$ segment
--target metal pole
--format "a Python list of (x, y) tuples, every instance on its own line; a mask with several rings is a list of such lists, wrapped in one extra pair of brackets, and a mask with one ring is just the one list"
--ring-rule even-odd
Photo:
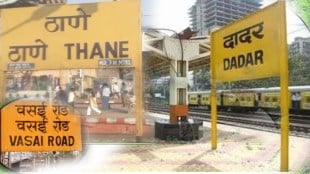
[(212, 144), (212, 148), (214, 151), (217, 147), (217, 99), (216, 88), (216, 84), (212, 82), (211, 87), (211, 121), (211, 136)]
[(214, 59), (215, 59), (214, 55), (212, 54), (212, 50), (215, 48), (213, 44), (216, 42), (214, 42), (214, 38), (211, 34), (211, 138), (212, 148), (214, 151), (217, 147), (217, 98), (216, 89), (216, 85), (215, 78), (216, 80), (215, 67), (215, 63)]
[[(144, 118), (143, 113), (143, 102), (142, 104), (143, 98), (143, 87), (142, 83), (143, 77), (142, 79), (143, 74), (142, 65), (142, 54), (141, 49), (142, 51), (142, 42), (139, 42), (139, 47), (140, 53), (138, 54), (137, 55), (135, 74), (135, 87), (136, 103), (136, 107), (135, 111), (136, 117), (136, 142), (140, 142), (143, 135), (143, 122)], [(141, 5), (141, 0), (137, 0), (137, 7), (140, 7)], [(140, 34), (139, 35), (139, 40), (141, 40), (142, 35)], [(139, 33), (142, 33), (140, 28), (140, 30)]]
[(280, 0), (278, 1), (279, 5), (279, 11), (281, 16), (280, 29), (279, 27), (280, 33), (280, 40), (279, 40), (282, 52), (280, 55), (281, 55), (280, 60), (280, 73), (281, 101), (281, 160), (280, 171), (283, 172), (288, 172), (289, 166), (289, 114), (288, 109), (289, 105), (288, 84), (289, 75), (288, 74), (288, 56), (286, 32), (286, 26), (285, 1)]

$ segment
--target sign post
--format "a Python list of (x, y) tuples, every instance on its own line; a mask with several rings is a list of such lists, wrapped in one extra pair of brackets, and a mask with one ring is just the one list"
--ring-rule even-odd
[[(212, 143), (211, 147), (214, 151), (217, 147), (217, 100), (216, 87), (216, 83), (213, 83), (212, 81), (211, 88), (211, 139)], [(213, 79), (212, 80), (213, 82)]]
[(285, 1), (278, 1), (280, 8), (280, 20), (280, 25), (279, 29), (280, 31), (279, 33), (281, 38), (283, 38), (283, 43), (286, 43), (284, 44), (280, 44), (281, 49), (280, 56), (280, 86), (281, 90), (280, 94), (281, 98), (281, 149), (281, 156), (280, 171), (283, 172), (288, 172), (289, 168), (289, 110), (288, 112), (289, 105), (289, 101), (290, 101), (288, 93), (288, 81), (289, 77), (288, 68), (288, 53), (286, 33), (286, 28), (285, 5)]
[(211, 95), (212, 101), (211, 105), (212, 129), (212, 149), (216, 149), (216, 94), (216, 83), (231, 81), (256, 79), (276, 76), (280, 75), (281, 83), (281, 141), (281, 171), (288, 171), (288, 138), (289, 130), (288, 107), (289, 98), (288, 97), (288, 64), (287, 49), (285, 11), (285, 1), (279, 1), (241, 20), (235, 22), (227, 26), (212, 33), (211, 52), (211, 64), (212, 84)]

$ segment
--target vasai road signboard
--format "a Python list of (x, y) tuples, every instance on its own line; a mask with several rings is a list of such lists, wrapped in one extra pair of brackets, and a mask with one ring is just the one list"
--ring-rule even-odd
[(73, 114), (70, 109), (66, 106), (55, 104), (51, 104), (44, 101), (22, 100), (17, 100), (5, 106), (1, 109), (1, 151), (4, 152), (41, 151), (65, 151), (82, 150), (81, 134), (80, 117)]

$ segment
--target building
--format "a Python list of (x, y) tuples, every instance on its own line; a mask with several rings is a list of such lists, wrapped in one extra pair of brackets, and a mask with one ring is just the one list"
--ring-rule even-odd
[(225, 25), (243, 17), (255, 11), (260, 8), (261, 4), (259, 3), (263, 0), (197, 0), (195, 4), (189, 9), (190, 21), (194, 31), (198, 31), (197, 35), (199, 36), (203, 35), (208, 34), (214, 29), (219, 28)]
[(289, 45), (289, 51), (291, 55), (297, 55), (310, 56), (310, 37), (305, 38), (301, 37), (296, 37), (293, 42)]

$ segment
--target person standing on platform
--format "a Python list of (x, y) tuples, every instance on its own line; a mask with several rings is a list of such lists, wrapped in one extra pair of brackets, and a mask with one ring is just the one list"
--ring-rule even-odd
[(121, 88), (120, 91), (121, 95), (121, 99), (123, 107), (127, 106), (125, 104), (125, 98), (126, 86), (125, 82), (122, 82)]
[(113, 98), (118, 99), (120, 98), (120, 90), (118, 84), (118, 82), (114, 82), (112, 85), (112, 90), (111, 88), (112, 92), (111, 90), (113, 97)]
[(110, 109), (109, 101), (111, 93), (111, 91), (109, 87), (106, 83), (103, 84), (102, 93), (102, 109)]
[(64, 90), (59, 86), (57, 86), (56, 89), (56, 94), (55, 99), (57, 103), (63, 105), (67, 104), (67, 96)]
[(75, 94), (73, 86), (72, 88), (71, 86), (70, 91), (68, 95), (68, 101), (69, 107), (70, 105), (73, 109), (74, 108), (74, 104)]
[(300, 92), (296, 92), (295, 97), (296, 105), (296, 109), (298, 113), (299, 111), (301, 108), (300, 109), (301, 105), (301, 96)]
[(98, 113), (99, 114), (103, 113), (101, 112), (102, 111), (98, 109), (98, 107), (96, 95), (94, 91), (92, 90), (88, 96), (89, 96), (89, 105), (87, 109), (87, 116), (90, 116), (92, 112), (92, 110)]
[(295, 92), (293, 93), (292, 94), (291, 98), (292, 102), (292, 106), (293, 110), (296, 110), (297, 108), (296, 97), (296, 93)]

